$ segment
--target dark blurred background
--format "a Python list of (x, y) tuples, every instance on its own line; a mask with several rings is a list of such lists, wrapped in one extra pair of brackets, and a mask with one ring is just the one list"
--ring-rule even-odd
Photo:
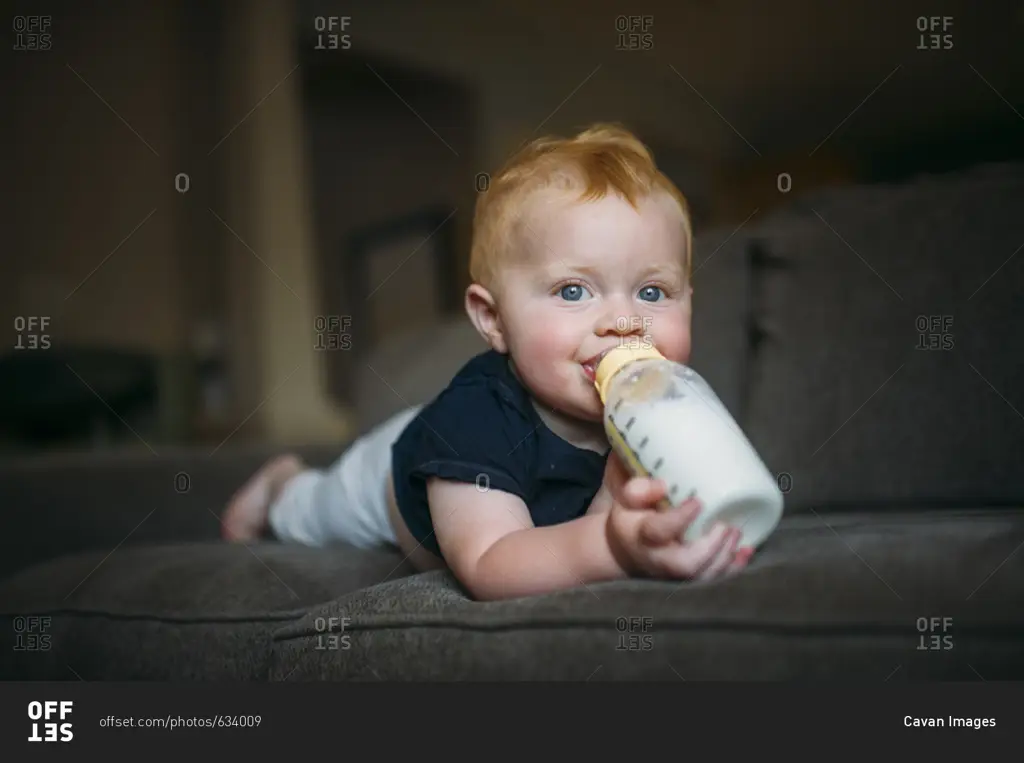
[(0, 357), (0, 447), (5, 457), (43, 452), (340, 441), (361, 427), (360, 377), (386, 395), (398, 395), (371, 359), (431, 351), (412, 339), (463, 321), (461, 313), (474, 199), (492, 173), (521, 143), (545, 133), (570, 133), (595, 120), (619, 121), (636, 131), (692, 202), (698, 231), (734, 227), (813, 188), (890, 180), (1024, 154), (1024, 3), (966, 2), (677, 1), (357, 2), (159, 2), (5, 2), (3, 126), (5, 196), (0, 304), (4, 329)]

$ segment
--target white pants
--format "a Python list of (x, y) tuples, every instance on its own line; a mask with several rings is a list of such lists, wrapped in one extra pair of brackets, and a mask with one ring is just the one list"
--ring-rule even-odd
[(388, 514), (386, 479), (391, 465), (391, 447), (406, 427), (418, 414), (422, 406), (414, 406), (400, 412), (357, 439), (332, 466), (325, 470), (308, 469), (288, 481), (269, 510), (269, 523), (273, 532), (280, 540), (314, 546), (343, 542), (362, 548), (398, 545)]

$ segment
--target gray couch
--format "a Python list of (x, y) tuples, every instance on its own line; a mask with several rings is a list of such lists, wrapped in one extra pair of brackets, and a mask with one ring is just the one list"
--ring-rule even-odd
[[(892, 681), (1024, 679), (1024, 252), (1024, 166), (992, 164), (945, 176), (923, 176), (897, 184), (820, 191), (734, 230), (708, 231), (697, 241), (693, 365), (706, 376), (744, 427), (787, 493), (787, 513), (778, 531), (744, 572), (733, 579), (696, 584), (638, 580), (587, 586), (551, 595), (495, 603), (472, 602), (446, 572), (416, 574), (395, 553), (292, 547), (270, 541), (249, 547), (220, 544), (218, 514), (235, 487), (270, 454), (251, 450), (23, 461), (0, 467), (0, 501), (5, 519), (0, 592), (0, 676), (9, 679), (313, 681), (317, 680), (834, 680)], [(403, 348), (381, 348), (373, 367), (395, 390), (368, 376), (363, 380), (363, 428), (436, 392), (456, 367), (481, 347), (461, 320), (432, 341), (444, 350), (417, 365)], [(305, 457), (326, 465), (339, 449), (307, 448)]]

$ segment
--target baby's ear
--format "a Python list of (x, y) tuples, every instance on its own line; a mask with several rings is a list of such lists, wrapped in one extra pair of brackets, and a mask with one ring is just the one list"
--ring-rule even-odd
[(465, 309), (470, 319), (484, 340), (496, 351), (503, 354), (507, 353), (508, 349), (494, 297), (490, 291), (478, 284), (474, 283), (467, 288), (465, 299)]

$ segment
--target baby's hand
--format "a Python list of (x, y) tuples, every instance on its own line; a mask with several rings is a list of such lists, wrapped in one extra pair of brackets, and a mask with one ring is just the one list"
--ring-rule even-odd
[[(698, 500), (690, 500), (675, 508), (662, 510), (657, 504), (666, 497), (667, 487), (662, 481), (648, 478), (628, 478), (620, 481), (613, 475), (606, 475), (606, 483), (615, 499), (608, 515), (609, 536), (614, 550), (631, 573), (660, 578), (687, 579), (709, 579), (729, 574), (743, 568), (752, 554), (752, 549), (736, 549), (741, 532), (718, 523), (699, 540), (688, 542), (681, 541), (683, 534), (700, 512)], [(621, 468), (610, 464), (609, 472)]]

